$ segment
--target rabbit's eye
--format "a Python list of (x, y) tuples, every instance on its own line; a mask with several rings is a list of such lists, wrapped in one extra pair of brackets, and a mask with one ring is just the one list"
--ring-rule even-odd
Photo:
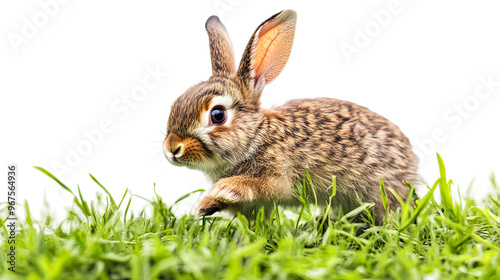
[(226, 120), (226, 112), (224, 107), (220, 106), (214, 106), (216, 107), (212, 108), (210, 115), (211, 124), (216, 124), (221, 125), (219, 124), (224, 124)]

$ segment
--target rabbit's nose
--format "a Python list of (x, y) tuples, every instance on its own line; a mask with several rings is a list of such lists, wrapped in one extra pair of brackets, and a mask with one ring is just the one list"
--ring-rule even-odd
[(178, 162), (180, 157), (184, 154), (185, 146), (182, 142), (181, 138), (176, 135), (172, 133), (165, 139), (163, 147), (164, 149), (164, 153), (167, 159), (171, 162)]
[(182, 145), (181, 143), (182, 139), (180, 137), (173, 133), (170, 133), (164, 142), (164, 148), (170, 153), (175, 154), (179, 152)]
[(182, 156), (184, 149), (184, 145), (181, 143), (180, 143), (173, 149), (172, 153), (174, 157), (178, 157)]

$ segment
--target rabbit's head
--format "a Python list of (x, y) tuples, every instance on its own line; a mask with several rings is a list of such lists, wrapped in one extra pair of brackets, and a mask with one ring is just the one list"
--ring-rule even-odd
[(226, 167), (248, 159), (256, 152), (264, 140), (259, 128), (265, 118), (264, 112), (260, 107), (260, 97), (265, 85), (273, 81), (283, 69), (290, 55), (294, 37), (296, 18), (296, 13), (291, 10), (285, 10), (264, 21), (255, 31), (246, 47), (238, 68), (236, 68), (232, 46), (226, 29), (216, 16), (210, 17), (205, 24), (208, 33), (212, 66), (212, 77), (206, 81), (195, 85), (190, 88), (173, 103), (167, 127), (167, 136), (164, 142), (164, 154), (172, 164), (203, 170), (214, 179), (218, 178)]

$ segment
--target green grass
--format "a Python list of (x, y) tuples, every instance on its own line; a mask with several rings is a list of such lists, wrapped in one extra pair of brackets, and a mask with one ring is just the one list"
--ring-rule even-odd
[[(286, 215), (281, 207), (272, 212), (267, 220), (261, 210), (248, 222), (242, 215), (231, 219), (209, 217), (198, 219), (188, 214), (177, 218), (172, 212), (172, 206), (167, 206), (158, 195), (150, 203), (155, 209), (151, 212), (130, 213), (129, 206), (133, 203), (143, 203), (142, 199), (124, 192), (123, 196), (116, 200), (93, 176), (94, 181), (106, 192), (105, 196), (98, 195), (95, 201), (84, 200), (79, 190), (74, 192), (42, 168), (37, 168), (54, 179), (58, 184), (73, 194), (75, 206), (62, 223), (56, 223), (49, 217), (41, 221), (33, 221), (30, 216), (28, 201), (24, 205), (27, 215), (26, 220), (21, 222), (21, 230), (17, 236), (17, 264), (15, 273), (7, 271), (6, 254), (9, 245), (2, 241), (0, 276), (9, 279), (278, 279), (498, 279), (500, 275), (500, 189), (480, 205), (470, 199), (454, 200), (451, 195), (452, 182), (448, 180), (442, 159), (438, 156), (441, 177), (431, 186), (428, 194), (420, 200), (400, 200), (401, 210), (387, 216), (383, 226), (364, 227), (361, 223), (349, 222), (350, 218), (365, 211), (365, 222), (371, 223), (370, 204), (363, 204), (357, 209), (340, 217), (334, 222), (326, 222), (327, 213), (316, 214), (315, 205), (308, 203), (305, 195), (306, 181), (297, 184), (297, 197), (303, 201), (303, 207), (292, 211), (295, 215)], [(438, 187), (443, 202), (438, 205), (432, 194)], [(381, 183), (381, 194), (384, 198), (390, 190)], [(332, 181), (332, 196), (335, 195), (335, 177)], [(1, 237), (6, 238), (7, 231), (4, 226)], [(498, 187), (494, 177), (491, 184)]]

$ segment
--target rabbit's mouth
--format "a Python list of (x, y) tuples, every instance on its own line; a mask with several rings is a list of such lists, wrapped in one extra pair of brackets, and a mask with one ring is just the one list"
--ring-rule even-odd
[(173, 165), (178, 166), (184, 166), (188, 164), (189, 163), (184, 162), (181, 160), (175, 155), (167, 151), (163, 153), (168, 161)]
[(172, 159), (173, 162), (175, 163), (179, 163), (179, 159), (178, 161), (177, 157), (173, 156)]
[(178, 158), (183, 155), (181, 154), (179, 154), (179, 149), (173, 152), (171, 152), (167, 149), (164, 148), (164, 151), (163, 151), (166, 158), (170, 163), (177, 166), (181, 166), (184, 165), (182, 161)]
[(203, 165), (204, 162), (200, 162), (192, 161), (193, 157), (189, 155), (189, 152), (185, 153), (184, 151), (184, 147), (182, 147), (177, 149), (172, 152), (166, 149), (164, 149), (164, 154), (168, 162), (175, 166), (185, 166), (191, 169), (201, 169), (199, 165)]
[(199, 139), (192, 137), (181, 138), (174, 133), (170, 133), (164, 141), (163, 146), (163, 151), (165, 156), (170, 163), (177, 166), (182, 166), (191, 165), (196, 166), (206, 164), (211, 161), (213, 155)]

